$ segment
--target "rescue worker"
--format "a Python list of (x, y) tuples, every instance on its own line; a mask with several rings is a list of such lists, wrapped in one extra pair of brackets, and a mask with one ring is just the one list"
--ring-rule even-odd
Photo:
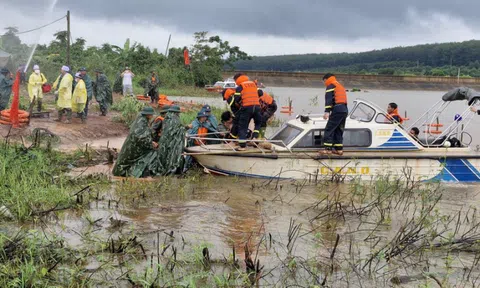
[(271, 117), (273, 117), (275, 113), (277, 110), (277, 106), (276, 102), (271, 95), (270, 95), (264, 91), (263, 90), (263, 95), (258, 99), (260, 99), (261, 111), (262, 121), (260, 130), (260, 134), (261, 138), (265, 138), (265, 133), (267, 125), (267, 123)]
[(164, 129), (163, 124), (167, 112), (170, 108), (170, 106), (169, 105), (165, 105), (160, 112), (160, 115), (155, 118), (152, 124), (152, 133), (153, 141), (158, 143), (163, 129)]
[(85, 117), (85, 120), (88, 116), (89, 105), (92, 100), (94, 92), (93, 86), (93, 82), (91, 78), (87, 73), (87, 69), (84, 67), (83, 67), (79, 70), (82, 76), (82, 80), (84, 81), (87, 91), (87, 101), (85, 105), (85, 108), (83, 112), (83, 116)]
[(43, 84), (47, 84), (47, 79), (41, 71), (38, 65), (34, 65), (33, 67), (33, 71), (29, 78), (28, 85), (28, 91), (30, 98), (30, 102), (37, 101), (37, 110), (39, 113), (42, 109), (43, 92), (42, 88)]
[(238, 137), (238, 119), (237, 114), (239, 110), (240, 96), (236, 95), (235, 94), (236, 90), (231, 88), (227, 88), (222, 91), (222, 95), (224, 100), (227, 104), (233, 114), (233, 121), (232, 126), (230, 130), (230, 135), (229, 137), (233, 139), (237, 139)]
[(223, 138), (224, 138), (228, 137), (233, 126), (234, 118), (232, 112), (228, 111), (226, 111), (222, 113), (221, 118), (221, 123), (218, 127), (218, 132), (222, 134), (219, 135)]
[(133, 177), (137, 178), (149, 176), (151, 174), (150, 165), (157, 159), (155, 150), (159, 145), (153, 141), (151, 131), (149, 125), (149, 121), (154, 117), (154, 111), (152, 107), (146, 105), (131, 126), (129, 134), (123, 145), (113, 169), (113, 175), (124, 177)]
[(211, 107), (208, 105), (204, 105), (201, 111), (205, 112), (205, 113), (207, 116), (207, 125), (212, 126), (208, 128), (210, 129), (208, 130), (217, 131), (218, 129), (218, 121), (216, 117), (212, 113)]
[(479, 116), (480, 114), (480, 110), (477, 108), (473, 106), (471, 106), (470, 109), (471, 111), (478, 114)]
[(5, 110), (7, 107), (10, 101), (10, 96), (12, 92), (12, 87), (14, 82), (13, 77), (13, 76), (9, 71), (7, 68), (2, 68), (0, 71), (0, 111)]
[(151, 71), (151, 74), (149, 78), (148, 76), (147, 83), (145, 89), (145, 95), (143, 96), (149, 96), (151, 99), (151, 103), (155, 103), (158, 102), (158, 91), (157, 91), (159, 83), (158, 77), (154, 71)]
[(87, 101), (88, 98), (86, 85), (80, 72), (75, 75), (75, 81), (76, 83), (72, 98), (72, 111), (80, 115), (81, 121), (82, 123), (86, 123), (86, 117), (84, 111)]
[(398, 105), (395, 103), (389, 103), (387, 107), (387, 114), (388, 112), (387, 118), (393, 122), (393, 120), (401, 124), (403, 124), (404, 119), (399, 115), (398, 110)]
[[(188, 132), (189, 135), (198, 135), (198, 137), (209, 138), (210, 138), (208, 134), (218, 132), (215, 128), (214, 130), (212, 126), (208, 121), (208, 116), (203, 109), (197, 114), (197, 118), (192, 122), (191, 127)], [(191, 144), (198, 145), (206, 144), (210, 144), (208, 141), (199, 139), (195, 139)]]
[(237, 114), (239, 128), (239, 146), (238, 151), (246, 151), (248, 129), (250, 121), (254, 120), (255, 127), (252, 135), (253, 139), (257, 139), (259, 135), (259, 131), (262, 120), (259, 96), (263, 96), (263, 91), (258, 89), (254, 82), (249, 79), (246, 75), (240, 73), (233, 76), (237, 86), (235, 96), (239, 96), (236, 101), (240, 101), (240, 108)]
[(335, 75), (328, 72), (323, 78), (324, 83), (326, 87), (325, 100), (325, 108), (324, 119), (328, 121), (325, 128), (324, 137), (324, 150), (319, 153), (321, 154), (332, 154), (343, 155), (343, 134), (348, 113), (347, 100), (347, 96), (345, 88), (337, 81)]
[(70, 70), (68, 66), (63, 66), (61, 69), (61, 76), (58, 78), (62, 80), (58, 83), (58, 89), (55, 93), (57, 96), (58, 119), (54, 121), (61, 122), (64, 114), (66, 114), (66, 119), (64, 123), (69, 124), (71, 123), (72, 115), (72, 89), (73, 77), (69, 72)]
[(110, 83), (108, 79), (104, 73), (99, 69), (98, 69), (94, 72), (96, 72), (96, 83), (94, 91), (95, 91), (95, 97), (100, 106), (101, 116), (106, 116), (107, 114), (108, 108), (112, 103), (112, 91)]

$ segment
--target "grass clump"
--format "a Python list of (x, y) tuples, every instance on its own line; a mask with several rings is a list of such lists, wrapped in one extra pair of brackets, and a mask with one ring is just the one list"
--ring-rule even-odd
[(118, 122), (123, 123), (130, 127), (130, 126), (134, 121), (138, 115), (138, 113), (142, 110), (145, 105), (145, 103), (139, 101), (133, 97), (123, 97), (121, 100), (113, 104), (111, 108), (114, 111), (120, 112), (120, 115), (113, 118), (114, 121)]

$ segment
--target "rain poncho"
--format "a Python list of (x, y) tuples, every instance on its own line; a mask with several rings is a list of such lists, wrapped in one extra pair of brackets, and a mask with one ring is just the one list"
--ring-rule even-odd
[(42, 86), (43, 84), (47, 83), (47, 79), (44, 75), (43, 73), (38, 74), (34, 73), (32, 73), (29, 78), (28, 85), (28, 91), (30, 99), (32, 102), (35, 96), (37, 100), (39, 99), (43, 99), (43, 95)]
[[(208, 117), (206, 126), (209, 130), (210, 131), (218, 131), (218, 121), (214, 115), (212, 114), (211, 113)], [(201, 112), (207, 113), (205, 109), (203, 108), (202, 107)]]
[[(192, 128), (189, 129), (188, 132), (189, 135), (196, 135), (200, 134), (199, 131), (200, 128), (206, 128), (208, 134), (209, 133), (215, 133), (219, 131), (214, 129), (212, 124), (207, 120), (206, 122), (202, 123), (200, 122), (198, 118), (192, 122)], [(194, 146), (194, 142), (191, 138), (187, 146)], [(207, 135), (203, 136), (200, 137), (202, 137), (213, 138), (217, 136), (215, 135)], [(201, 141), (205, 143), (206, 144), (212, 144), (212, 141), (208, 142), (204, 140)]]
[(102, 112), (106, 112), (108, 108), (108, 106), (112, 104), (113, 101), (112, 96), (112, 90), (108, 79), (105, 74), (98, 74), (97, 79), (95, 87), (95, 96), (96, 100), (99, 104)]
[(65, 73), (65, 74), (62, 78), (58, 86), (58, 96), (57, 105), (59, 109), (71, 109), (72, 107), (72, 93), (73, 77), (70, 73)]
[[(132, 125), (128, 136), (123, 145), (113, 170), (113, 174), (116, 176), (141, 178), (150, 171), (149, 166), (153, 161), (157, 161), (156, 152), (153, 147), (151, 130), (146, 116), (139, 115)], [(160, 170), (160, 168), (155, 168)]]
[(86, 86), (84, 80), (81, 79), (76, 83), (72, 98), (72, 110), (73, 112), (80, 113), (84, 111), (86, 105), (87, 99), (87, 91)]
[(4, 74), (0, 74), (0, 111), (6, 109), (8, 105), (10, 100), (10, 96), (12, 92), (13, 79), (7, 78)]
[(87, 93), (87, 97), (89, 101), (91, 101), (93, 97), (94, 92), (93, 87), (93, 83), (91, 78), (86, 73), (83, 77), (83, 80), (85, 84)]
[(173, 112), (168, 112), (163, 123), (164, 128), (161, 136), (159, 142), (158, 158), (161, 165), (159, 165), (160, 168), (156, 174), (161, 175), (166, 175), (176, 173), (179, 169), (183, 169), (184, 159), (182, 154), (184, 149), (186, 132), (184, 126), (182, 125), (178, 114)]

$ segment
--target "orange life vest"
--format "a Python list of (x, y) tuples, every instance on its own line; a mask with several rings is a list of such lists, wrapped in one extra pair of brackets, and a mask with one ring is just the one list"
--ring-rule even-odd
[(159, 117), (155, 118), (154, 122), (164, 121), (164, 118), (161, 116), (157, 116)]
[(243, 107), (256, 106), (260, 106), (259, 98), (258, 93), (258, 89), (254, 82), (249, 80), (249, 79), (246, 75), (242, 75), (237, 79), (236, 84), (242, 87), (241, 95), (242, 105)]
[[(198, 137), (206, 137), (208, 133), (208, 129), (204, 127), (200, 127), (197, 132)], [(202, 140), (200, 139), (196, 139), (195, 141), (195, 145), (200, 146), (200, 145), (204, 144)]]
[(272, 104), (274, 100), (273, 97), (264, 91), (263, 94), (264, 95), (260, 97), (260, 101), (266, 104), (266, 105), (270, 105)]
[(225, 90), (224, 96), (224, 100), (227, 101), (228, 101), (229, 98), (236, 92), (235, 89), (229, 88)]
[(394, 118), (396, 115), (399, 119), (398, 123), (403, 124), (404, 120), (405, 119), (401, 117), (398, 112), (398, 107), (397, 109), (393, 109), (395, 110), (393, 111), (387, 115), (387, 118), (392, 121), (396, 120)]
[(325, 81), (325, 86), (328, 87), (328, 86), (333, 84), (335, 86), (334, 95), (334, 103), (335, 105), (342, 104), (347, 104), (347, 95), (346, 90), (343, 85), (342, 85), (337, 81), (335, 76), (332, 76)]

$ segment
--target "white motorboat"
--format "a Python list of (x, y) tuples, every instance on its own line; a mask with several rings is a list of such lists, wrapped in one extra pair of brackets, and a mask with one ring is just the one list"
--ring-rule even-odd
[[(458, 182), (480, 182), (480, 154), (469, 147), (471, 139), (465, 130), (475, 115), (467, 108), (461, 115), (456, 115), (451, 124), (445, 124), (443, 132), (439, 132), (435, 124), (440, 114), (444, 113), (452, 101), (461, 100), (468, 101), (469, 106), (480, 104), (480, 94), (462, 91), (456, 94), (467, 93), (467, 97), (456, 95), (457, 99), (444, 99), (438, 102), (408, 128), (390, 121), (385, 111), (374, 104), (364, 100), (356, 100), (350, 110), (344, 133), (344, 142), (345, 152), (343, 156), (329, 155), (320, 157), (317, 152), (323, 147), (323, 132), (327, 121), (320, 115), (305, 115), (289, 121), (267, 141), (269, 145), (262, 145), (262, 141), (252, 141), (246, 151), (235, 151), (235, 141), (218, 144), (189, 147), (185, 151), (193, 157), (209, 172), (218, 174), (265, 178), (294, 179), (314, 179), (339, 177), (343, 179), (356, 178), (368, 180), (378, 176), (390, 176), (407, 180), (434, 180)], [(415, 126), (425, 129), (422, 139), (415, 138), (407, 132)], [(215, 139), (191, 136), (206, 141)], [(262, 148), (266, 146), (272, 146), (268, 149)]]
[(236, 88), (237, 86), (233, 78), (229, 78), (223, 81), (218, 81), (212, 85), (206, 85), (205, 88), (207, 91), (212, 92), (220, 92), (228, 88)]

